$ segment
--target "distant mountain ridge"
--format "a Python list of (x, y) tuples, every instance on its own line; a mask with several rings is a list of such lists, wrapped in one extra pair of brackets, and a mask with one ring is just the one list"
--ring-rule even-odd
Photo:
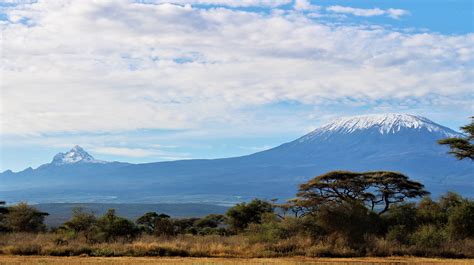
[(65, 154), (58, 154), (50, 164), (16, 173), (10, 171), (0, 174), (0, 192), (11, 201), (28, 199), (38, 202), (173, 202), (224, 203), (235, 202), (256, 197), (265, 198), (291, 198), (297, 190), (297, 185), (316, 175), (332, 170), (351, 170), (356, 171), (379, 170), (390, 170), (403, 172), (412, 178), (423, 182), (434, 195), (449, 190), (457, 191), (467, 196), (474, 196), (474, 170), (473, 163), (469, 161), (459, 161), (448, 155), (446, 147), (438, 145), (436, 141), (443, 138), (463, 135), (423, 117), (407, 114), (385, 114), (360, 116), (339, 119), (325, 125), (295, 140), (267, 150), (246, 156), (218, 159), (201, 159), (137, 164), (97, 161), (78, 145)]

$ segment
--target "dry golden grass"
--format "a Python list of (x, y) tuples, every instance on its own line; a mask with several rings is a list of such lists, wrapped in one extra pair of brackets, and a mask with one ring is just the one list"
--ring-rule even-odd
[[(14, 233), (0, 235), (0, 254), (9, 256), (14, 255), (29, 256), (62, 256), (119, 257), (191, 257), (234, 258), (274, 258), (305, 257), (311, 258), (320, 257), (356, 257), (360, 256), (379, 257), (403, 256), (438, 257), (461, 257), (474, 258), (474, 240), (459, 241), (447, 244), (441, 248), (429, 249), (401, 246), (385, 240), (374, 238), (361, 249), (351, 249), (342, 238), (329, 238), (318, 240), (302, 237), (297, 237), (271, 242), (258, 241), (242, 235), (234, 236), (202, 236), (182, 235), (175, 237), (165, 237), (143, 236), (133, 242), (87, 243), (83, 238), (65, 239), (56, 234), (51, 233), (43, 234)], [(278, 259), (279, 263), (286, 259)]]
[(284, 265), (297, 264), (301, 265), (312, 264), (381, 264), (414, 264), (418, 265), (439, 264), (474, 264), (474, 260), (433, 259), (429, 258), (396, 257), (380, 258), (307, 258), (303, 257), (289, 258), (254, 258), (250, 259), (242, 258), (157, 258), (135, 257), (110, 257), (106, 258), (90, 257), (55, 257), (33, 256), (0, 256), (0, 264), (20, 264), (24, 265), (35, 264), (70, 265), (105, 264), (115, 264), (119, 265), (136, 264), (191, 264), (195, 265), (214, 264), (245, 264), (249, 265), (266, 264)]

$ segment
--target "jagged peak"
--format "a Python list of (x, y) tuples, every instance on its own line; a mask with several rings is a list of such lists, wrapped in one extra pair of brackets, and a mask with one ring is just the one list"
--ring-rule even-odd
[(104, 163), (103, 161), (97, 160), (83, 149), (83, 148), (78, 145), (75, 145), (71, 150), (66, 153), (62, 153), (62, 152), (55, 155), (51, 164), (58, 165), (68, 164), (81, 163)]

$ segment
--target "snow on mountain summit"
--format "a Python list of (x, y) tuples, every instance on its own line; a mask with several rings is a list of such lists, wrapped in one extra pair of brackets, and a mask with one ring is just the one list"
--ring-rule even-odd
[(65, 153), (58, 153), (58, 154), (54, 156), (53, 160), (51, 163), (55, 165), (71, 164), (78, 163), (103, 163), (103, 161), (97, 160), (96, 160), (88, 153), (82, 148), (76, 144), (69, 152)]
[(321, 127), (312, 132), (301, 139), (303, 141), (314, 136), (323, 134), (332, 133), (350, 134), (358, 131), (369, 130), (375, 130), (381, 134), (395, 134), (403, 130), (425, 130), (432, 133), (436, 133), (446, 137), (452, 137), (461, 136), (461, 134), (448, 128), (438, 124), (424, 117), (410, 114), (401, 114), (392, 113), (388, 114), (378, 114), (358, 116), (349, 117), (337, 119), (336, 120)]

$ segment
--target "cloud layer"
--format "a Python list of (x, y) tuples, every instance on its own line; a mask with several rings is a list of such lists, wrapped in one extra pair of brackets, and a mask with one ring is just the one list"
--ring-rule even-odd
[(357, 8), (335, 5), (337, 6), (330, 6), (325, 9), (329, 11), (337, 13), (348, 14), (356, 16), (368, 17), (379, 16), (387, 16), (396, 19), (400, 18), (402, 16), (408, 15), (409, 13), (408, 11), (401, 9), (397, 9), (391, 8), (384, 10), (385, 9), (375, 8), (369, 9)]
[[(159, 1), (46, 1), (12, 6), (5, 10), (9, 21), (0, 22), (2, 33), (2, 80), (0, 126), (4, 135), (48, 134), (63, 132), (102, 132), (144, 129), (164, 129), (221, 130), (257, 126), (263, 118), (274, 123), (272, 106), (289, 102), (297, 105), (322, 107), (329, 104), (371, 106), (380, 104), (441, 106), (456, 103), (458, 108), (470, 108), (472, 98), (474, 43), (474, 34), (451, 36), (432, 33), (411, 33), (378, 26), (367, 26), (324, 23), (315, 18), (319, 9), (302, 0), (292, 9), (279, 9), (286, 1), (197, 1), (170, 1), (176, 4)], [(332, 7), (331, 11), (363, 16), (380, 15), (398, 17), (405, 14), (398, 10), (363, 10)], [(250, 11), (226, 7), (261, 5), (272, 8), (267, 12)], [(192, 5), (213, 5), (220, 6), (201, 8)], [(123, 152), (116, 148), (109, 152)], [(144, 152), (135, 150), (137, 156)]]

